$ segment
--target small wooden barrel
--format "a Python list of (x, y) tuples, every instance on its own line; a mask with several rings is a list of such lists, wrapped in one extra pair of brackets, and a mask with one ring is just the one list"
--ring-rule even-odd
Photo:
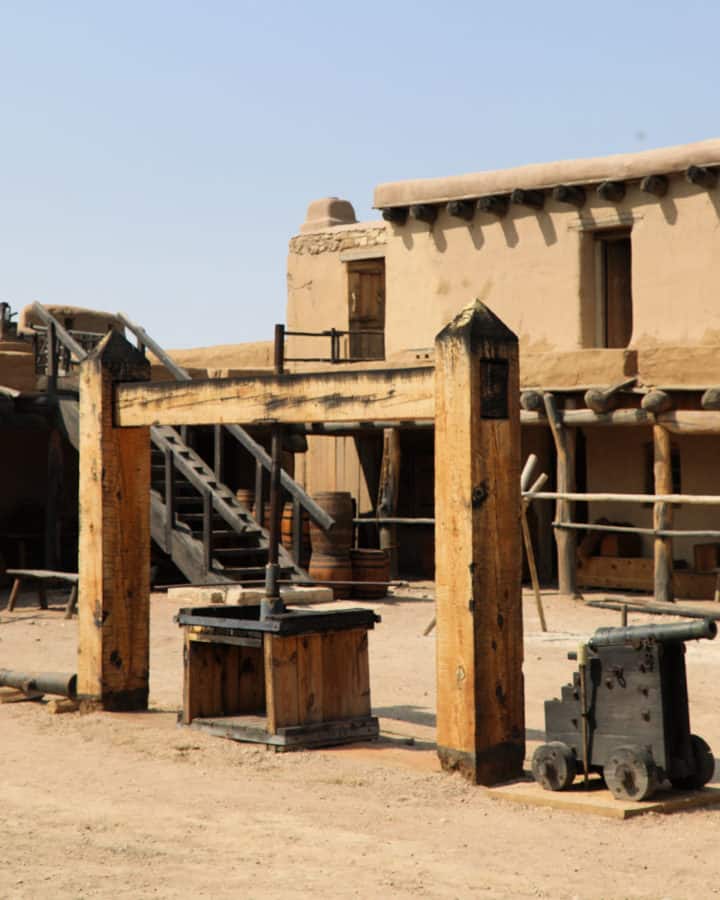
[[(352, 582), (352, 565), (349, 555), (344, 557), (332, 555), (319, 554), (313, 551), (308, 570), (311, 579), (320, 582)], [(351, 584), (339, 586), (331, 585), (335, 599), (344, 599), (350, 597), (352, 593)]]
[(352, 568), (352, 580), (356, 582), (381, 582), (380, 586), (373, 584), (366, 587), (359, 585), (355, 585), (352, 590), (352, 596), (361, 599), (379, 599), (386, 596), (387, 588), (390, 578), (390, 557), (388, 551), (373, 549), (352, 549), (350, 553)]
[[(281, 539), (283, 545), (288, 552), (292, 553), (293, 545), (293, 503), (286, 503), (283, 509), (281, 524)], [(299, 564), (303, 568), (307, 568), (311, 554), (310, 531), (310, 524), (308, 514), (301, 509), (301, 547)]]
[(323, 492), (313, 495), (313, 499), (336, 521), (334, 527), (327, 533), (312, 521), (310, 525), (311, 544), (313, 552), (325, 556), (347, 557), (353, 542), (353, 514), (354, 508), (352, 495), (348, 492)]
[(235, 496), (239, 503), (246, 507), (252, 515), (255, 501), (255, 493), (254, 489), (248, 488), (240, 488), (236, 490)]

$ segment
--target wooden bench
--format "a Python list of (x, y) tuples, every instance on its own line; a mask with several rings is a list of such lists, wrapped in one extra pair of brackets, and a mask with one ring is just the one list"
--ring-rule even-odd
[(47, 609), (47, 600), (46, 591), (47, 587), (57, 582), (71, 585), (70, 593), (65, 610), (65, 618), (70, 619), (76, 609), (79, 577), (77, 573), (55, 571), (50, 570), (14, 569), (7, 569), (7, 574), (13, 576), (14, 580), (7, 606), (7, 612), (13, 612), (22, 584), (29, 582), (35, 584), (40, 608)]

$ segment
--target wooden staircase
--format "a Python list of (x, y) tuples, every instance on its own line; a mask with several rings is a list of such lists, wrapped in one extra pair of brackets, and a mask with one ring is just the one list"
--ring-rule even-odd
[[(150, 429), (152, 450), (151, 469), (151, 533), (153, 541), (191, 583), (256, 583), (264, 580), (269, 548), (269, 532), (216, 476), (216, 472), (188, 444), (178, 430), (168, 426), (155, 426)], [(55, 400), (70, 441), (79, 449), (79, 424), (77, 390), (73, 369), (104, 335), (69, 332), (39, 303), (33, 307), (46, 328), (36, 330), (36, 369), (48, 377), (48, 392)], [(300, 583), (309, 581), (308, 575), (298, 562), (301, 550), (301, 515), (303, 511), (324, 530), (330, 529), (335, 522), (284, 470), (281, 474), (282, 487), (293, 503), (293, 553), (279, 546), (280, 578)], [(269, 473), (271, 461), (266, 451), (239, 425), (221, 426), (235, 439), (255, 471), (255, 496), (262, 501), (264, 479)], [(116, 316), (135, 337), (142, 352), (148, 347), (177, 381), (190, 380), (190, 375), (175, 363), (145, 331), (121, 313)]]
[[(177, 430), (167, 426), (154, 426), (151, 430), (152, 452), (151, 467), (151, 532), (154, 541), (172, 560), (190, 582), (217, 583), (227, 582), (244, 583), (261, 581), (264, 577), (268, 553), (268, 533), (236, 498), (230, 488), (217, 481), (215, 474), (199, 455), (186, 444)], [(300, 582), (307, 580), (307, 575), (282, 546), (280, 552), (281, 577)]]

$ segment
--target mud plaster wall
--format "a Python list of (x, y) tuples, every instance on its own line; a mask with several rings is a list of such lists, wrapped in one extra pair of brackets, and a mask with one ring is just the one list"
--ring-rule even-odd
[(347, 294), (345, 266), (339, 259), (343, 249), (385, 245), (386, 271), (386, 343), (388, 356), (409, 348), (431, 346), (438, 331), (473, 297), (480, 297), (520, 336), (521, 352), (576, 349), (595, 345), (595, 283), (593, 230), (632, 224), (634, 330), (631, 346), (720, 343), (720, 305), (716, 301), (716, 287), (720, 280), (720, 193), (691, 186), (681, 175), (670, 176), (668, 195), (659, 200), (629, 183), (625, 199), (616, 205), (602, 201), (590, 186), (582, 212), (546, 199), (545, 210), (538, 212), (514, 205), (503, 220), (478, 213), (470, 225), (441, 211), (432, 229), (410, 218), (405, 226), (373, 225), (345, 226), (292, 239), (288, 263), (288, 326), (312, 330), (347, 327)]
[[(585, 430), (586, 439), (588, 492), (644, 493), (646, 489), (646, 450), (652, 439), (649, 428), (624, 428), (618, 440), (618, 429), (590, 428)], [(720, 456), (720, 436), (673, 436), (672, 446), (678, 448), (680, 455), (682, 492), (692, 494), (720, 494), (720, 468), (717, 463)], [(652, 527), (652, 506), (614, 502), (589, 504), (589, 521), (604, 517), (615, 522), (628, 522), (640, 527)], [(707, 529), (720, 530), (720, 506), (693, 506), (685, 505), (674, 508), (674, 528), (696, 530)], [(683, 559), (692, 567), (694, 544), (711, 542), (701, 538), (678, 538), (674, 540), (673, 555), (676, 560)], [(643, 536), (643, 556), (652, 557), (652, 536)]]

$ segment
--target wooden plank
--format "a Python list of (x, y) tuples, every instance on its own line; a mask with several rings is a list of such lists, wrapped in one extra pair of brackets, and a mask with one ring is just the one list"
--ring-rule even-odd
[[(654, 541), (654, 587), (655, 599), (660, 602), (669, 602), (673, 600), (673, 538), (665, 536), (655, 536)], [(654, 477), (654, 492), (659, 495), (673, 493), (671, 457), (671, 444), (669, 432), (661, 426), (655, 425), (653, 429)], [(658, 530), (672, 529), (673, 521), (673, 509), (671, 505), (661, 502), (655, 502), (653, 508), (653, 527)]]
[(649, 813), (670, 813), (715, 806), (720, 803), (720, 789), (712, 787), (690, 792), (670, 791), (661, 793), (647, 801), (618, 801), (609, 790), (602, 789), (593, 778), (591, 790), (583, 790), (579, 784), (565, 791), (555, 792), (547, 791), (534, 782), (520, 782), (491, 789), (488, 793), (493, 799), (518, 803), (527, 806), (544, 807), (581, 814), (624, 820)]
[(459, 770), (474, 783), (494, 784), (522, 774), (524, 754), (523, 638), (521, 593), (520, 450), (518, 361), (517, 337), (478, 301), (464, 311), (439, 334), (436, 343), (436, 403), (435, 458), (442, 461), (435, 473), (437, 654), (437, 749), (443, 768)]
[(25, 580), (39, 580), (60, 581), (70, 583), (77, 583), (79, 579), (79, 575), (75, 573), (52, 570), (16, 569), (7, 569), (5, 573), (19, 577)]
[(298, 636), (297, 645), (298, 715), (300, 724), (308, 724), (322, 721), (324, 714), (323, 673), (323, 659), (322, 652), (323, 634)]
[(266, 689), (267, 728), (270, 733), (276, 733), (279, 727), (299, 724), (297, 664), (298, 656), (298, 637), (282, 637), (266, 634), (264, 640), (265, 681)]
[(433, 367), (332, 371), (319, 373), (270, 375), (173, 383), (119, 384), (115, 392), (115, 426), (126, 427), (158, 424), (173, 425), (207, 425), (274, 421), (279, 423), (338, 422), (417, 418), (430, 418), (434, 415)]
[(150, 444), (148, 428), (116, 429), (112, 423), (113, 385), (118, 381), (142, 380), (150, 377), (150, 363), (117, 332), (112, 330), (80, 366), (80, 487), (78, 694), (101, 701), (106, 709), (147, 709), (149, 674), (150, 475)]
[(366, 629), (352, 629), (352, 630), (332, 632), (323, 635), (322, 653), (323, 707), (323, 719), (327, 721), (349, 717), (369, 716), (371, 708), (368, 657), (368, 638)]

